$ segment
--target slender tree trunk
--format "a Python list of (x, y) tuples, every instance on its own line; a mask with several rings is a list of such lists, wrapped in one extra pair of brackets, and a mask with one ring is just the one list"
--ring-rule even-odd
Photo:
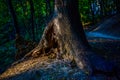
[(100, 11), (101, 19), (103, 19), (105, 13), (104, 10), (104, 1), (102, 0), (100, 0)]
[(31, 22), (32, 34), (33, 41), (35, 41), (35, 32), (34, 27), (35, 29), (34, 20), (34, 11), (35, 13), (34, 9), (34, 5), (32, 0), (29, 0), (30, 4), (31, 17), (31, 21), (29, 22)]
[(15, 45), (17, 50), (16, 53), (15, 58), (16, 56), (16, 55), (20, 53), (19, 51), (21, 47), (19, 46), (24, 42), (21, 42), (21, 39), (24, 39), (20, 36), (20, 32), (19, 28), (16, 14), (14, 9), (12, 5), (12, 0), (7, 0), (9, 10), (11, 14), (13, 20), (14, 28), (15, 26), (16, 35), (15, 42), (16, 44)]
[(24, 7), (22, 0), (18, 0), (21, 6), (22, 6), (22, 10), (24, 13), (23, 12), (24, 18), (24, 20), (22, 17), (22, 21), (26, 31), (29, 35), (30, 37), (30, 31), (29, 31), (25, 21), (26, 16), (25, 13), (26, 9), (25, 11), (26, 7)]
[(12, 17), (13, 23), (16, 31), (16, 35), (20, 35), (20, 32), (18, 24), (17, 17), (14, 9), (12, 5), (12, 1), (11, 0), (7, 0), (9, 10)]
[(46, 8), (47, 16), (49, 16), (52, 12), (50, 2), (50, 0), (46, 0)]
[(92, 17), (92, 25), (96, 24), (95, 23), (95, 17), (93, 8), (91, 4), (94, 3), (90, 0), (89, 1), (90, 9)]
[[(46, 24), (47, 24), (49, 20), (50, 20), (52, 16), (52, 10), (53, 12), (52, 8), (53, 9), (50, 2), (52, 1), (50, 0), (45, 0), (46, 6)], [(53, 2), (54, 2), (54, 1), (53, 0)]]
[(116, 5), (117, 12), (119, 15), (120, 11), (120, 0), (114, 0)]
[(33, 58), (45, 55), (55, 54), (57, 59), (64, 59), (68, 58), (70, 60), (75, 60), (76, 63), (79, 68), (84, 70), (88, 72), (92, 72), (93, 68), (98, 70), (105, 71), (111, 70), (107, 64), (107, 62), (102, 58), (93, 53), (86, 39), (84, 31), (82, 27), (81, 20), (80, 22), (80, 17), (78, 9), (78, 0), (55, 0), (55, 6), (53, 19), (50, 21), (44, 32), (41, 40), (37, 47), (27, 54), (23, 59)]

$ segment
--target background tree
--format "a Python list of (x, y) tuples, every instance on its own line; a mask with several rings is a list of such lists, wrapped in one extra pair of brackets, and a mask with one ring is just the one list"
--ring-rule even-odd
[(117, 11), (117, 13), (120, 13), (120, 4), (119, 6), (120, 0), (115, 0), (116, 7)]
[(95, 23), (95, 20), (94, 9), (95, 8), (94, 3), (92, 0), (89, 0), (90, 7), (90, 11), (92, 16), (92, 25), (96, 24)]
[(49, 16), (52, 12), (52, 10), (50, 9), (52, 9), (50, 4), (50, 0), (46, 0), (46, 8), (47, 16)]
[(13, 7), (12, 5), (12, 1), (11, 0), (7, 0), (9, 10), (11, 14), (13, 21), (16, 32), (16, 35), (19, 36), (20, 36), (20, 31), (18, 25), (17, 17)]
[(32, 0), (29, 0), (30, 4), (31, 17), (31, 21), (29, 22), (31, 22), (32, 34), (33, 41), (35, 41), (35, 32), (34, 27), (35, 29), (34, 20), (35, 20), (34, 17), (34, 12), (35, 14), (34, 8), (34, 4)]

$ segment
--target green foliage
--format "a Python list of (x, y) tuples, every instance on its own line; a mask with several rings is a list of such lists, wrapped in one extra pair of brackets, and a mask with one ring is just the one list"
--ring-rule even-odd
[(83, 22), (84, 23), (91, 21), (90, 17), (89, 19), (90, 11), (90, 7), (89, 0), (79, 0), (79, 6), (81, 17), (81, 19)]

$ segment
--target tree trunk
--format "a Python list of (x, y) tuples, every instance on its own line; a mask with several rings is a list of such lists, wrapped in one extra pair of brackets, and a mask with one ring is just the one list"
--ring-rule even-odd
[(24, 20), (22, 17), (23, 26), (25, 27), (26, 33), (28, 33), (30, 37), (30, 31), (29, 32), (27, 25), (26, 24), (25, 17), (26, 19), (25, 11), (26, 13), (26, 8), (23, 4), (23, 1), (22, 0), (18, 0), (20, 4), (21, 8), (22, 6), (22, 10), (24, 13), (23, 12)]
[(95, 2), (90, 0), (89, 0), (90, 10), (92, 17), (92, 25), (95, 25), (95, 17), (94, 10), (92, 4), (93, 3)]
[(52, 20), (49, 23), (44, 32), (41, 40), (37, 47), (27, 54), (23, 59), (33, 58), (45, 55), (55, 54), (57, 59), (64, 59), (68, 58), (70, 60), (75, 60), (77, 65), (79, 68), (84, 70), (88, 72), (91, 72), (93, 68), (101, 70), (109, 70), (108, 66), (106, 66), (106, 63), (103, 58), (100, 57), (96, 55), (92, 52), (88, 43), (86, 39), (84, 31), (82, 27), (82, 25), (80, 19), (78, 8), (78, 0), (55, 0), (55, 5), (54, 16)]
[(103, 19), (105, 14), (104, 8), (105, 9), (104, 5), (105, 5), (103, 0), (100, 0), (100, 11), (101, 19)]
[(50, 0), (46, 0), (46, 16), (48, 17), (52, 12), (50, 2)]
[(120, 0), (115, 0), (116, 7), (118, 15), (120, 12)]
[(30, 5), (31, 17), (31, 22), (30, 20), (31, 24), (32, 32), (32, 38), (34, 42), (35, 40), (35, 34), (34, 27), (35, 29), (34, 20), (34, 11), (35, 13), (34, 9), (34, 5), (32, 0), (29, 0)]
[(20, 31), (18, 25), (17, 17), (15, 13), (14, 9), (12, 5), (12, 1), (11, 0), (7, 0), (8, 7), (13, 20), (13, 23), (16, 31), (16, 35), (20, 35)]

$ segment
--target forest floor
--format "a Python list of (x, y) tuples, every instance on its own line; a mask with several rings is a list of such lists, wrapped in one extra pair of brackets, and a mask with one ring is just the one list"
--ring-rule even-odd
[(111, 39), (105, 38), (93, 38), (95, 37), (91, 38), (93, 37), (89, 38), (89, 40), (88, 40), (90, 44), (92, 47), (92, 48), (97, 54), (102, 56), (106, 59), (112, 61), (116, 63), (120, 66), (120, 40)]
[[(108, 80), (108, 77), (102, 74), (89, 77), (87, 72), (85, 72), (81, 70), (76, 67), (72, 67), (68, 59), (63, 60), (53, 59), (49, 58), (49, 56), (42, 56), (44, 57), (37, 58), (33, 60), (33, 59), (28, 60), (23, 62), (19, 64), (17, 64), (11, 67), (2, 74), (1, 75), (0, 77), (4, 78), (9, 77), (11, 78), (7, 79), (4, 80), (55, 80), (57, 79), (58, 80), (89, 80)], [(106, 60), (115, 62), (119, 67), (120, 65), (120, 56), (119, 52), (120, 48), (120, 40), (111, 39), (111, 38), (96, 37), (92, 36), (94, 37), (88, 37), (88, 40), (94, 51), (99, 55), (103, 56)], [(112, 80), (118, 80), (114, 77), (109, 78)]]

